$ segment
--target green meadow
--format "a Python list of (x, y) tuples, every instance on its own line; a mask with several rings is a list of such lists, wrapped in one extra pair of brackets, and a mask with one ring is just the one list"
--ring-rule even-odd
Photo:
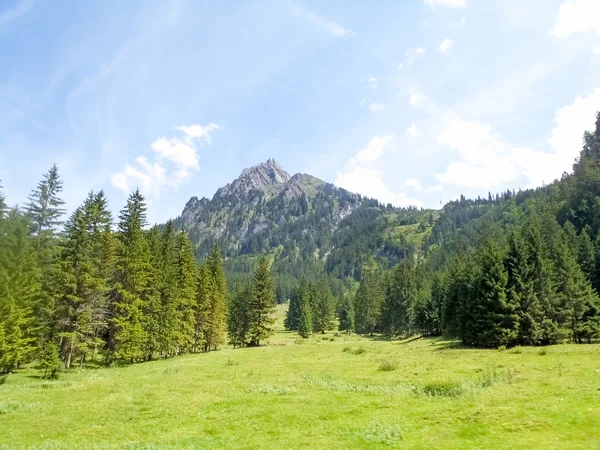
[(405, 448), (412, 449), (453, 448), (517, 449), (544, 448), (600, 448), (600, 345), (567, 345), (490, 350), (463, 349), (454, 341), (431, 338), (389, 341), (332, 332), (302, 340), (295, 333), (283, 332), (280, 319), (277, 333), (264, 348), (226, 349), (214, 352), (113, 368), (78, 368), (60, 374), (59, 380), (42, 380), (37, 369), (29, 367), (7, 377), (0, 387), (0, 448), (76, 449), (235, 448)]

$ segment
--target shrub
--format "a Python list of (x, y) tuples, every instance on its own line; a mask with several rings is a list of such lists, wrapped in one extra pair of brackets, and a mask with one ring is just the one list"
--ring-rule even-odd
[(434, 397), (458, 397), (464, 395), (467, 391), (466, 387), (463, 383), (453, 380), (437, 380), (433, 381), (430, 381), (421, 386), (419, 390), (423, 395)]
[(7, 377), (5, 374), (4, 376), (0, 376), (0, 385), (6, 384), (5, 383), (7, 379)]
[(388, 360), (384, 360), (380, 362), (379, 366), (379, 370), (382, 371), (393, 371), (397, 369), (397, 366), (395, 362)]
[(547, 354), (547, 349), (545, 348), (543, 348), (538, 351), (538, 355), (543, 356)]
[(514, 354), (521, 354), (522, 352), (522, 348), (519, 346), (517, 346), (513, 348), (509, 351), (509, 353)]
[(497, 350), (501, 352), (506, 350), (506, 346), (504, 345), (502, 345), (498, 347)]

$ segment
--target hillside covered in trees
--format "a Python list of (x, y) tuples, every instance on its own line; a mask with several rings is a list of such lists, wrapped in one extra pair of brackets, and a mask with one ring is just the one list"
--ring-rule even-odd
[(239, 179), (219, 190), (212, 201), (202, 200), (194, 213), (189, 204), (181, 217), (162, 226), (147, 227), (145, 199), (138, 190), (131, 194), (114, 224), (103, 192), (91, 193), (65, 221), (64, 203), (61, 199), (62, 181), (54, 165), (31, 193), (27, 206), (9, 208), (0, 194), (0, 371), (9, 372), (32, 360), (51, 376), (61, 363), (66, 367), (92, 360), (109, 364), (176, 356), (185, 353), (216, 350), (227, 342), (237, 346), (260, 346), (272, 333), (276, 297), (289, 303), (285, 326), (305, 337), (336, 328), (369, 336), (377, 332), (390, 337), (445, 334), (459, 337), (465, 345), (485, 347), (552, 344), (561, 342), (592, 343), (600, 336), (600, 113), (594, 131), (585, 134), (583, 149), (571, 172), (549, 185), (526, 191), (509, 191), (483, 199), (458, 199), (438, 211), (392, 208), (336, 188), (306, 175), (290, 177), (273, 160), (245, 171)]

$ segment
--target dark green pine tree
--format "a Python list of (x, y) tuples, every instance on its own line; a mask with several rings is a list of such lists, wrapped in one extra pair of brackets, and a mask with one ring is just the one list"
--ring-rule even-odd
[(0, 220), (4, 219), (5, 216), (7, 211), (7, 207), (3, 191), (2, 185), (0, 185)]
[(580, 266), (588, 281), (593, 284), (595, 276), (595, 262), (596, 258), (594, 246), (592, 239), (590, 238), (589, 229), (584, 228), (581, 232), (578, 238), (577, 255), (577, 259)]
[(59, 354), (67, 369), (70, 367), (73, 357), (80, 353), (85, 353), (86, 347), (86, 340), (89, 335), (89, 322), (91, 318), (89, 301), (97, 281), (92, 277), (94, 265), (91, 255), (91, 245), (89, 231), (89, 221), (82, 206), (74, 211), (66, 224), (61, 255), (62, 270), (61, 291), (56, 300), (56, 310), (55, 314), (56, 326), (60, 339)]
[(227, 312), (227, 299), (228, 291), (223, 262), (218, 244), (215, 244), (206, 262), (211, 279), (211, 287), (206, 315), (205, 330), (205, 351), (215, 350), (221, 345), (225, 343)]
[(329, 330), (333, 329), (334, 313), (335, 306), (334, 305), (333, 297), (330, 286), (326, 279), (322, 278), (315, 286), (316, 296), (312, 310), (312, 329), (314, 332), (322, 334)]
[(143, 314), (144, 304), (143, 296), (147, 289), (149, 275), (151, 266), (149, 249), (143, 228), (146, 224), (146, 209), (145, 200), (142, 194), (137, 190), (128, 197), (127, 206), (120, 212), (118, 228), (118, 249), (116, 258), (115, 279), (114, 288), (111, 293), (110, 305), (111, 311), (109, 348), (111, 356), (128, 360), (132, 362), (144, 358), (144, 348), (147, 340), (145, 331)]
[(143, 316), (143, 328), (146, 339), (143, 349), (144, 355), (144, 359), (149, 360), (154, 359), (156, 354), (160, 351), (162, 327), (161, 325), (162, 315), (162, 309), (161, 294), (164, 289), (164, 282), (165, 278), (163, 254), (163, 244), (161, 232), (158, 226), (154, 226), (145, 235), (148, 245), (151, 263), (148, 273), (148, 282), (142, 296), (143, 300), (142, 314)]
[(254, 273), (252, 284), (252, 293), (249, 304), (249, 328), (248, 335), (250, 346), (259, 346), (261, 341), (263, 341), (274, 333), (274, 326), (275, 320), (273, 316), (276, 304), (275, 300), (274, 283), (271, 267), (271, 263), (269, 258), (262, 256)]
[(197, 268), (196, 285), (196, 294), (194, 308), (194, 319), (193, 351), (198, 352), (206, 349), (206, 343), (205, 338), (208, 325), (208, 317), (213, 290), (212, 281), (212, 276), (207, 264), (205, 263)]
[(476, 294), (472, 308), (472, 321), (464, 326), (464, 333), (461, 337), (465, 344), (493, 348), (505, 345), (510, 345), (515, 342), (518, 334), (518, 316), (516, 312), (516, 306), (508, 301), (506, 292), (508, 277), (504, 264), (504, 255), (501, 247), (491, 238), (478, 247), (479, 263), (481, 270), (476, 285)]
[(300, 299), (298, 294), (301, 290), (306, 292), (307, 286), (306, 279), (302, 279), (298, 287), (291, 293), (290, 298), (288, 310), (284, 322), (284, 326), (286, 330), (298, 330), (298, 323), (300, 315)]
[(56, 237), (59, 229), (63, 223), (61, 219), (65, 212), (63, 207), (64, 201), (59, 197), (63, 187), (63, 183), (59, 175), (57, 166), (53, 165), (29, 196), (29, 202), (25, 209), (30, 218), (31, 228), (34, 238), (34, 245), (42, 274), (42, 296), (39, 301), (34, 307), (34, 323), (33, 328), (37, 330), (37, 337), (40, 347), (51, 340), (55, 332), (53, 316), (55, 306), (54, 302), (59, 290), (59, 281), (61, 277), (60, 256), (60, 251)]
[(310, 291), (309, 286), (299, 286), (297, 295), (299, 300), (299, 308), (298, 325), (297, 330), (301, 337), (308, 338), (313, 330), (313, 316), (310, 303)]
[[(541, 229), (549, 223), (544, 224), (540, 214), (532, 213), (532, 218), (524, 225), (523, 234), (529, 257), (529, 263), (533, 280), (534, 293), (539, 305), (532, 308), (532, 318), (537, 318), (536, 323), (539, 330), (534, 336), (536, 341), (541, 344), (548, 344), (560, 342), (564, 338), (564, 334), (559, 325), (557, 309), (558, 295), (557, 297), (555, 282), (553, 278), (554, 270), (553, 263), (548, 254), (550, 245), (547, 238), (545, 239)], [(538, 338), (541, 332), (541, 340)], [(549, 219), (544, 221), (549, 222)]]
[(534, 345), (542, 343), (544, 339), (544, 335), (541, 325), (544, 320), (544, 314), (537, 297), (535, 290), (534, 267), (532, 266), (529, 248), (523, 238), (520, 230), (513, 230), (508, 237), (508, 250), (505, 262), (508, 277), (507, 284), (507, 298), (510, 303), (518, 306), (517, 312), (519, 316), (519, 328), (517, 342), (526, 345)]
[(183, 352), (192, 351), (194, 342), (194, 332), (195, 322), (194, 307), (196, 296), (196, 282), (197, 268), (191, 242), (185, 233), (179, 232), (177, 235), (177, 251), (176, 274), (177, 288), (179, 297), (178, 302), (178, 314), (179, 318), (178, 331), (178, 339), (177, 354)]
[(415, 270), (413, 264), (408, 261), (403, 261), (394, 268), (386, 284), (386, 288), (382, 311), (381, 323), (383, 332), (392, 336), (399, 336), (411, 334), (412, 326), (412, 322), (411, 318), (412, 310), (412, 306), (417, 302), (417, 283)]
[(380, 318), (381, 307), (383, 302), (384, 293), (381, 287), (380, 277), (377, 272), (373, 262), (371, 260), (370, 264), (366, 264), (362, 271), (363, 276), (355, 296), (354, 303), (354, 323), (355, 331), (360, 334), (372, 334), (376, 331), (376, 327)]
[(0, 222), (0, 373), (5, 373), (19, 367), (22, 363), (29, 361), (39, 344), (35, 331), (34, 308), (42, 298), (41, 285), (41, 272), (38, 265), (37, 254), (28, 237), (28, 220), (15, 208), (4, 218)]
[(163, 277), (163, 281), (161, 285), (161, 309), (159, 321), (160, 332), (159, 333), (159, 350), (162, 355), (167, 356), (175, 356), (179, 338), (179, 322), (180, 318), (179, 301), (179, 288), (177, 280), (177, 238), (172, 221), (169, 219), (162, 233), (161, 239), (162, 243), (161, 262)]
[(249, 309), (250, 299), (252, 295), (252, 290), (250, 284), (238, 288), (232, 295), (229, 304), (227, 322), (229, 341), (234, 347), (243, 347), (247, 345), (249, 333)]
[(349, 332), (353, 330), (354, 326), (353, 322), (354, 316), (353, 302), (351, 296), (342, 294), (338, 298), (336, 309), (336, 314), (338, 318), (339, 324), (339, 330)]
[(555, 248), (555, 273), (557, 284), (557, 292), (559, 300), (557, 309), (558, 321), (566, 336), (568, 334), (574, 342), (579, 343), (589, 341), (599, 333), (597, 318), (589, 311), (597, 312), (600, 301), (596, 295), (577, 262), (574, 253), (568, 242), (568, 237), (564, 235), (563, 239), (559, 239)]

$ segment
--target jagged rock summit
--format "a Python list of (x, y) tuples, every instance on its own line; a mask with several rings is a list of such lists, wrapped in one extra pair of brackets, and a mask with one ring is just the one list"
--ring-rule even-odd
[(283, 189), (285, 184), (292, 178), (275, 160), (273, 157), (266, 161), (252, 167), (244, 169), (238, 178), (232, 182), (221, 188), (216, 192), (215, 197), (221, 197), (232, 194), (240, 198), (247, 194), (252, 190), (258, 190), (267, 193), (277, 194)]
[(237, 254), (254, 253), (259, 238), (265, 245), (296, 245), (299, 231), (317, 242), (327, 240), (340, 221), (360, 205), (361, 197), (307, 174), (296, 174), (292, 176), (279, 165), (275, 159), (271, 158), (259, 164), (243, 170), (238, 178), (217, 190), (212, 199), (193, 197), (188, 201), (181, 215), (176, 221), (176, 226), (188, 233), (200, 255), (204, 255), (209, 246), (215, 241), (219, 241), (224, 249), (233, 255)]

